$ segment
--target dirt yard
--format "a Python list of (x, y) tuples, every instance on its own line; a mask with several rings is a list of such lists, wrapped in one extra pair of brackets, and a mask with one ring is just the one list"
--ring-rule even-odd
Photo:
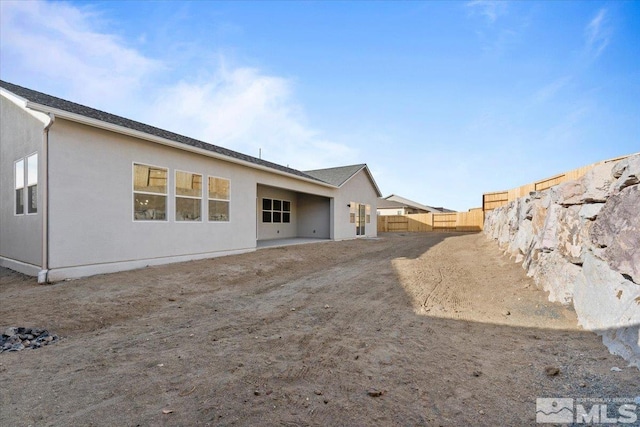
[(500, 255), (496, 245), (478, 234), (433, 233), (429, 234), (383, 234), (377, 239), (331, 242), (259, 250), (254, 253), (100, 276), (44, 286), (16, 273), (0, 269), (0, 333), (10, 326), (43, 327), (60, 336), (59, 342), (39, 349), (0, 353), (0, 426), (54, 426), (372, 425), (512, 426), (535, 425), (536, 397), (633, 398), (639, 394), (640, 372), (606, 350), (598, 336), (577, 329), (574, 311), (548, 302), (519, 266)]

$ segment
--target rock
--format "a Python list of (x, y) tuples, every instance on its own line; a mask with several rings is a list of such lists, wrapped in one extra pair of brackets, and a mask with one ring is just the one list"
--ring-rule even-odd
[(318, 395), (322, 395), (323, 394), (322, 391), (318, 390), (316, 390), (315, 389), (314, 394)]
[(629, 362), (629, 364), (640, 368), (640, 325), (636, 325), (621, 328), (597, 331), (597, 334), (602, 336), (603, 344), (609, 349), (611, 353), (619, 355)]
[(516, 255), (516, 262), (522, 261), (534, 238), (533, 227), (531, 221), (527, 220), (522, 222), (509, 246), (510, 253)]
[(617, 367), (613, 367), (612, 366), (611, 371), (616, 372), (621, 372), (622, 370), (621, 368)]
[(640, 215), (639, 211), (640, 201), (640, 185), (625, 188), (611, 197), (602, 209), (598, 217), (591, 228), (590, 235), (593, 244), (602, 248), (606, 248), (602, 253), (603, 258), (613, 269), (622, 274), (627, 274), (634, 283), (640, 283)]
[(21, 343), (15, 343), (17, 344), (13, 344), (7, 351), (11, 351), (9, 352), (15, 351), (19, 351), (24, 349), (26, 347)]
[(580, 266), (571, 263), (558, 252), (554, 251), (549, 253), (540, 253), (536, 268), (533, 277), (536, 285), (549, 293), (548, 300), (554, 302), (559, 302), (565, 305), (571, 304), (573, 300), (576, 285), (582, 283), (582, 270)]
[(546, 375), (550, 377), (554, 377), (559, 375), (560, 373), (560, 369), (556, 367), (552, 366), (546, 366), (544, 370)]
[(612, 329), (640, 325), (640, 311), (634, 299), (640, 295), (640, 287), (610, 268), (607, 263), (588, 252), (585, 256), (582, 272), (584, 280), (580, 287), (576, 287), (574, 294), (574, 307), (580, 323), (585, 329), (594, 330)]
[(610, 188), (615, 179), (612, 174), (612, 170), (615, 164), (613, 163), (604, 163), (598, 165), (589, 171), (582, 177), (578, 180), (568, 181), (557, 186), (556, 193), (558, 203), (564, 206), (589, 203), (601, 202), (605, 202), (610, 194)]
[(383, 390), (371, 389), (367, 391), (367, 394), (371, 397), (379, 397), (383, 395), (384, 393), (384, 391)]
[(511, 314), (509, 310), (502, 310), (501, 314), (505, 316), (509, 316)]
[(574, 180), (559, 184), (554, 190), (555, 197), (560, 204), (563, 205), (581, 204), (582, 196), (585, 192), (585, 188), (580, 180)]
[(582, 264), (583, 239), (588, 238), (587, 232), (582, 230), (586, 227), (581, 221), (578, 213), (580, 208), (576, 206), (571, 206), (567, 208), (559, 210), (558, 215), (559, 215), (556, 229), (557, 237), (556, 245), (559, 253), (570, 262), (574, 264)]
[(640, 182), (640, 155), (635, 155), (617, 163), (612, 170), (613, 177), (618, 179), (613, 184), (613, 191), (620, 191), (629, 186), (639, 184)]
[(4, 331), (4, 335), (8, 336), (6, 337), (11, 337), (17, 334), (17, 328), (13, 327), (9, 327)]
[(538, 240), (537, 248), (538, 248), (544, 252), (554, 251), (557, 245), (558, 231), (557, 233), (558, 224), (563, 208), (557, 204), (553, 204), (548, 208), (544, 224)]
[(484, 415), (485, 414), (484, 410), (480, 410), (477, 412), (481, 415)]
[(37, 328), (12, 327), (4, 331), (11, 334), (10, 336), (6, 334), (0, 335), (0, 352), (9, 351), (19, 351), (25, 348), (37, 349), (41, 347), (42, 344), (46, 344), (57, 340), (57, 336), (51, 335), (46, 330)]
[(595, 220), (600, 211), (605, 204), (603, 203), (593, 203), (591, 204), (586, 204), (581, 206), (579, 213), (579, 217), (583, 219), (591, 220)]

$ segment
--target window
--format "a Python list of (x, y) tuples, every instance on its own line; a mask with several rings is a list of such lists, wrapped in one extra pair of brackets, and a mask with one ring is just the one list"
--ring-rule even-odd
[(208, 179), (208, 199), (209, 221), (213, 221), (228, 222), (230, 217), (229, 213), (230, 197), (230, 181), (227, 179), (209, 176)]
[(167, 187), (168, 169), (140, 164), (133, 164), (133, 198), (134, 220), (141, 221), (166, 221), (167, 203)]
[(366, 223), (370, 223), (371, 221), (371, 207), (370, 205), (366, 205)]
[(350, 212), (349, 216), (350, 220), (350, 223), (355, 224), (356, 220), (356, 216), (357, 204), (358, 203), (352, 202), (349, 203)]
[(38, 157), (37, 153), (27, 157), (27, 214), (33, 214), (37, 213), (37, 197), (38, 175)]
[(24, 165), (25, 161), (22, 159), (15, 162), (15, 175), (14, 173), (15, 181), (15, 214), (20, 215), (24, 214), (24, 174), (25, 170)]
[(262, 205), (262, 221), (265, 223), (291, 223), (291, 201), (263, 198)]
[(175, 171), (175, 190), (176, 206), (175, 221), (201, 221), (202, 191), (202, 175), (187, 172)]
[(38, 175), (38, 154), (36, 153), (21, 159), (14, 163), (14, 179), (15, 201), (15, 215), (21, 215), (25, 214), (25, 203), (26, 205), (26, 214), (36, 214), (38, 211), (38, 199), (37, 195)]

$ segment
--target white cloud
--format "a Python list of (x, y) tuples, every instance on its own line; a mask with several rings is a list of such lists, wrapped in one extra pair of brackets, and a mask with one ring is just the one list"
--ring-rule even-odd
[(265, 75), (257, 68), (227, 67), (223, 57), (215, 67), (202, 58), (216, 56), (213, 52), (198, 50), (189, 54), (193, 58), (181, 57), (182, 66), (186, 60), (193, 59), (192, 75), (198, 76), (196, 81), (171, 81), (170, 72), (171, 64), (146, 56), (119, 37), (99, 28), (103, 16), (94, 9), (77, 7), (61, 2), (25, 1), (0, 1), (1, 30), (0, 70), (3, 79), (160, 127), (255, 156), (261, 148), (265, 159), (303, 170), (355, 162), (357, 152), (346, 146), (329, 140), (307, 125), (302, 109), (295, 101), (291, 81), (282, 77)]
[(585, 27), (586, 51), (596, 58), (602, 53), (609, 43), (611, 35), (611, 28), (610, 28), (607, 16), (607, 10), (603, 8), (598, 11), (598, 12)]
[(467, 8), (468, 7), (472, 14), (478, 13), (484, 17), (490, 25), (495, 23), (500, 16), (506, 14), (507, 10), (507, 1), (479, 0), (473, 0), (466, 3)]
[(262, 149), (263, 159), (301, 169), (309, 169), (353, 161), (357, 153), (347, 146), (326, 140), (317, 132), (308, 127), (301, 108), (294, 101), (290, 82), (284, 78), (265, 75), (253, 68), (241, 68), (229, 69), (222, 64), (215, 73), (198, 82), (181, 82), (163, 91), (148, 111), (147, 121), (215, 144), (256, 156)]
[(146, 57), (133, 49), (129, 48), (115, 36), (99, 32), (92, 28), (91, 22), (99, 19), (99, 15), (88, 10), (83, 10), (64, 3), (50, 3), (38, 1), (1, 1), (0, 6), (2, 57), (2, 74), (18, 75), (26, 81), (37, 80), (43, 82), (46, 89), (56, 85), (69, 96), (81, 102), (86, 102), (97, 98), (103, 106), (126, 100), (128, 94), (139, 89), (146, 77), (162, 68), (160, 62)]

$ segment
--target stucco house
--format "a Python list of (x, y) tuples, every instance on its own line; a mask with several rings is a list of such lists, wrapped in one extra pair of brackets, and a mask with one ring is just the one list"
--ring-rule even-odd
[(376, 209), (380, 191), (367, 165), (363, 164), (303, 172), (2, 81), (0, 81), (0, 265), (38, 278), (39, 283), (155, 265), (254, 251), (264, 242), (279, 239), (307, 238), (335, 240), (377, 236)]
[(395, 215), (403, 215), (425, 213), (434, 213), (455, 212), (451, 210), (441, 207), (435, 207), (424, 205), (419, 203), (394, 194), (392, 194), (384, 198), (379, 198), (378, 205), (377, 214), (382, 216)]

